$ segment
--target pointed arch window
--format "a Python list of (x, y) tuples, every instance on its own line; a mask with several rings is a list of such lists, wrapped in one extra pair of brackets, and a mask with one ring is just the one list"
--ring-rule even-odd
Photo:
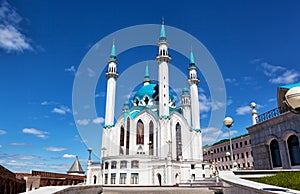
[(271, 155), (273, 166), (274, 167), (281, 167), (282, 165), (280, 153), (278, 141), (275, 139), (273, 139), (270, 144), (270, 149)]
[(136, 140), (136, 144), (144, 144), (144, 125), (142, 121), (140, 120), (138, 120), (137, 125)]
[(291, 135), (288, 139), (287, 141), (289, 153), (291, 165), (293, 166), (298, 165), (300, 165), (300, 153), (299, 142), (298, 138), (294, 135)]
[(124, 128), (125, 127), (121, 126), (120, 131), (120, 146), (124, 146), (124, 142), (125, 134)]
[(181, 126), (178, 122), (176, 125), (176, 157), (177, 155), (176, 159), (179, 160), (182, 156), (182, 145), (181, 130)]
[(152, 121), (150, 121), (149, 126), (149, 144), (148, 142), (149, 146), (149, 155), (153, 155), (153, 149), (154, 141), (153, 143), (154, 139), (153, 140), (154, 133), (153, 135), (154, 131), (153, 130), (154, 126)]
[(128, 116), (126, 124), (127, 129), (126, 132), (126, 155), (130, 154), (129, 153), (129, 149), (130, 137), (130, 119)]

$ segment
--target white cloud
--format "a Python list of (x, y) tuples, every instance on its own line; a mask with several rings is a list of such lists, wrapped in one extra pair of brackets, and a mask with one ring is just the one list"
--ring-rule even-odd
[(225, 82), (230, 83), (236, 83), (236, 79), (234, 78), (227, 78), (226, 77)]
[(275, 98), (271, 98), (267, 101), (272, 102), (273, 102), (278, 100)]
[(66, 73), (67, 72), (75, 73), (76, 71), (75, 67), (73, 65), (70, 67), (65, 69)]
[(300, 76), (300, 73), (294, 70), (285, 68), (286, 67), (270, 65), (270, 64), (265, 62), (261, 64), (261, 65), (263, 69), (263, 73), (268, 77), (270, 78), (269, 81), (270, 83), (277, 84), (289, 84), (297, 82)]
[(67, 113), (71, 113), (71, 109), (66, 106), (59, 106), (61, 107), (57, 107), (53, 108), (52, 112), (55, 113), (59, 114), (64, 115)]
[(251, 108), (250, 106), (240, 106), (242, 107), (238, 107), (236, 110), (236, 114), (238, 115), (242, 115), (249, 114), (250, 116)]
[(95, 94), (95, 98), (104, 97), (105, 97), (105, 92), (103, 92)]
[(63, 158), (75, 158), (76, 156), (77, 155), (69, 154), (65, 154), (64, 153)]
[(8, 144), (11, 146), (22, 146), (27, 145), (25, 143), (21, 142), (15, 142)]
[(104, 123), (104, 118), (103, 117), (99, 117), (94, 119), (93, 118), (93, 123), (98, 124)]
[[(202, 137), (203, 145), (210, 144), (212, 144), (222, 139), (228, 139), (228, 131), (221, 131), (223, 130), (216, 128), (212, 127), (210, 128), (206, 128), (202, 129)], [(235, 137), (233, 136), (239, 132), (236, 130), (231, 130), (231, 137)]]
[(48, 136), (47, 137), (48, 132), (38, 130), (34, 128), (25, 128), (21, 131), (26, 134), (31, 134), (37, 136), (35, 137), (43, 138), (47, 138)]
[(61, 147), (56, 147), (51, 146), (43, 148), (48, 151), (55, 152), (59, 152), (67, 150), (67, 148)]
[(44, 106), (49, 105), (53, 105), (58, 104), (56, 102), (52, 101), (44, 101), (40, 104)]
[(2, 148), (2, 145), (0, 145), (0, 148)]
[(265, 75), (269, 77), (276, 76), (276, 74), (278, 71), (282, 71), (285, 70), (285, 67), (279, 66), (275, 66), (270, 64), (266, 62), (262, 62), (264, 63), (261, 63), (261, 65), (263, 68), (263, 72)]
[[(251, 109), (250, 105), (245, 105), (247, 106), (243, 106), (236, 108), (236, 114), (239, 115), (244, 115), (248, 114), (250, 115), (252, 108)], [(256, 105), (255, 109), (259, 109), (263, 107), (263, 105), (257, 104)]]
[(19, 25), (22, 20), (22, 18), (10, 4), (6, 1), (1, 1), (0, 8), (0, 48), (4, 49), (5, 51), (9, 52), (13, 51), (22, 52), (25, 50), (32, 50), (32, 48), (29, 42), (29, 39), (23, 34), (22, 33), (20, 28)]
[(90, 120), (88, 119), (81, 119), (83, 120), (78, 120), (75, 122), (79, 125), (85, 125), (83, 126), (88, 125)]
[(203, 112), (201, 113), (205, 112), (209, 112), (212, 108), (212, 110), (218, 110), (225, 107), (226, 105), (225, 103), (217, 101), (212, 101), (209, 99), (203, 94), (199, 94), (199, 99), (200, 113)]
[(206, 128), (202, 129), (202, 135), (203, 133), (202, 137), (203, 145), (207, 144), (211, 144), (217, 141), (217, 140), (222, 133), (221, 129), (210, 127), (212, 128)]
[(5, 130), (1, 130), (0, 128), (0, 135), (3, 135), (7, 133)]
[(269, 80), (271, 83), (278, 84), (291, 84), (297, 82), (298, 78), (300, 77), (300, 73), (293, 70), (288, 70), (286, 71), (281, 75), (274, 78), (272, 78)]

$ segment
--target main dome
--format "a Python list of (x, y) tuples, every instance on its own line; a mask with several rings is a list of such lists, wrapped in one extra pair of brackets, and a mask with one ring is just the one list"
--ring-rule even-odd
[[(141, 87), (135, 94), (132, 100), (134, 106), (150, 106), (158, 103), (159, 99), (159, 85), (156, 83), (151, 83)], [(175, 100), (173, 94), (169, 92), (169, 102), (175, 102)]]

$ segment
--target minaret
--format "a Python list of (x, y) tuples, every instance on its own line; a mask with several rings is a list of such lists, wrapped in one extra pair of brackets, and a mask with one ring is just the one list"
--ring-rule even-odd
[(109, 128), (114, 126), (114, 117), (115, 105), (116, 85), (116, 80), (118, 77), (117, 68), (116, 70), (117, 63), (115, 49), (115, 45), (113, 41), (113, 43), (110, 58), (108, 62), (108, 70), (106, 74), (107, 79), (107, 83), (106, 102), (105, 123), (105, 128)]
[(189, 70), (189, 77), (188, 81), (190, 86), (191, 104), (192, 118), (192, 126), (193, 130), (199, 131), (200, 129), (200, 115), (199, 104), (198, 93), (198, 89), (197, 85), (198, 85), (200, 81), (199, 80), (197, 77), (197, 68), (195, 65), (194, 58), (192, 50), (190, 53), (190, 62), (188, 70)]
[(168, 118), (169, 116), (169, 79), (168, 68), (168, 64), (171, 59), (171, 58), (168, 54), (168, 45), (165, 30), (164, 23), (163, 21), (161, 28), (160, 36), (158, 45), (159, 49), (158, 55), (156, 58), (157, 61), (159, 66), (158, 78), (159, 84), (159, 114), (160, 118)]
[(195, 64), (193, 52), (191, 50), (190, 55), (190, 62), (188, 70), (189, 70), (189, 77), (188, 81), (190, 86), (191, 104), (192, 125), (191, 125), (193, 130), (192, 133), (192, 140), (191, 155), (193, 160), (203, 160), (202, 149), (202, 139), (200, 125), (200, 112), (199, 107), (198, 88), (199, 80), (197, 77), (197, 68)]
[(148, 64), (147, 63), (145, 71), (144, 80), (143, 79), (144, 86), (147, 85), (151, 84), (150, 83), (150, 77), (148, 68)]
[(188, 124), (191, 125), (191, 98), (189, 90), (189, 89), (190, 88), (184, 87), (182, 91), (181, 99), (182, 113), (184, 117), (187, 121)]

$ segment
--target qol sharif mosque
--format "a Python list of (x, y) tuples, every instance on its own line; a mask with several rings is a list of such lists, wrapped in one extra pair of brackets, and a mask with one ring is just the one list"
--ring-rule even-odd
[(114, 122), (116, 87), (118, 75), (117, 70), (117, 63), (115, 51), (115, 45), (113, 44), (110, 58), (108, 64), (108, 70), (106, 74), (107, 80), (106, 106), (105, 123), (102, 136), (102, 159), (101, 163), (93, 163), (89, 155), (87, 171), (87, 184), (151, 186), (185, 184), (202, 180), (210, 175), (209, 169), (209, 165), (203, 161), (202, 150), (202, 139), (200, 127), (200, 116), (198, 94), (198, 88), (199, 80), (197, 77), (197, 68), (195, 64), (193, 53), (190, 53), (190, 62), (187, 69), (189, 76), (188, 80), (189, 88), (183, 88), (181, 98), (181, 105), (176, 105), (174, 97), (169, 91), (169, 78), (168, 65), (171, 59), (168, 52), (168, 44), (164, 24), (162, 24), (158, 45), (158, 54), (156, 58), (158, 65), (158, 84), (151, 82), (147, 65), (146, 68), (142, 87), (138, 89), (130, 102), (126, 101), (122, 109), (123, 113), (118, 118), (116, 122)]

